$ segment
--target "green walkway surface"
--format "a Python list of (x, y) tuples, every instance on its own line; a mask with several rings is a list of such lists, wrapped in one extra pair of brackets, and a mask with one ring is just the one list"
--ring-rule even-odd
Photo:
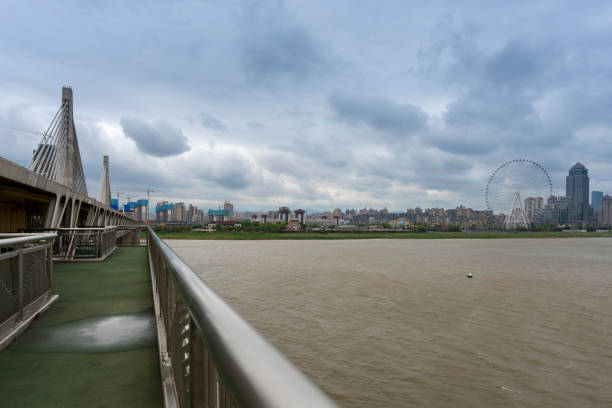
[[(69, 263), (55, 263), (54, 268), (54, 293), (60, 294), (60, 300), (7, 349), (0, 353), (0, 407), (162, 407), (162, 401), (158, 357), (154, 330), (144, 329), (142, 324), (134, 326), (141, 338), (118, 347), (111, 340), (109, 348), (100, 347), (108, 338), (96, 338), (96, 322), (107, 320), (114, 324), (114, 331), (133, 334), (130, 326), (136, 317), (143, 316), (147, 322), (153, 321), (153, 305), (146, 247), (120, 247), (105, 262)], [(89, 348), (86, 344), (72, 350), (64, 348), (58, 353), (51, 343), (55, 332), (64, 333), (56, 338), (72, 334), (86, 338), (93, 347)]]

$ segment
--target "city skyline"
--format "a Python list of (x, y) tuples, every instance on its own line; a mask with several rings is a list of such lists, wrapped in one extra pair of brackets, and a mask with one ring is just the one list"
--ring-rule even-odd
[[(238, 224), (242, 222), (264, 223), (288, 223), (287, 229), (299, 229), (305, 224), (324, 226), (341, 226), (379, 224), (384, 223), (400, 229), (410, 225), (429, 225), (435, 228), (468, 229), (499, 229), (568, 227), (583, 228), (609, 227), (612, 207), (610, 195), (597, 191), (591, 191), (588, 168), (578, 161), (567, 171), (565, 195), (555, 195), (551, 188), (547, 173), (539, 164), (529, 160), (519, 159), (502, 164), (490, 177), (487, 189), (487, 209), (475, 209), (459, 205), (454, 208), (408, 208), (394, 211), (387, 208), (337, 208), (321, 211), (305, 210), (301, 208), (292, 210), (286, 206), (279, 206), (278, 210), (240, 211), (228, 199), (207, 211), (191, 204), (187, 208), (185, 202), (158, 201), (155, 206), (155, 217), (148, 215), (149, 219), (161, 224)], [(137, 211), (131, 215), (142, 222), (142, 210), (145, 204), (140, 201), (128, 203), (125, 210)], [(497, 206), (503, 205), (502, 198), (509, 203), (512, 196), (512, 206), (505, 209)], [(523, 179), (535, 171), (537, 175), (532, 179)], [(598, 209), (600, 202), (603, 208)]]
[[(523, 197), (525, 207), (525, 211), (532, 214), (536, 208), (543, 208), (546, 201), (550, 198), (568, 198), (572, 196), (572, 192), (575, 188), (575, 180), (577, 176), (581, 178), (583, 173), (586, 178), (586, 186), (580, 186), (580, 209), (576, 208), (571, 209), (579, 219), (587, 218), (585, 214), (587, 213), (590, 205), (595, 210), (597, 210), (597, 204), (593, 200), (596, 196), (598, 201), (605, 195), (610, 193), (590, 189), (589, 182), (588, 168), (581, 163), (577, 162), (569, 168), (565, 177), (565, 191), (557, 191), (553, 190), (553, 194), (549, 197), (535, 197), (527, 196)], [(399, 213), (411, 208), (432, 209), (448, 209), (466, 207), (464, 204), (457, 203), (453, 206), (448, 207), (438, 206), (429, 207), (420, 205), (408, 206), (401, 208), (390, 208), (386, 205), (382, 207), (365, 206), (361, 207), (347, 206), (343, 208), (338, 206), (333, 206), (326, 208), (305, 208), (306, 213), (319, 213), (328, 212), (336, 209), (349, 210), (366, 210), (370, 209), (383, 210)], [(237, 207), (236, 211), (248, 213), (264, 213), (274, 210), (270, 207), (252, 208), (247, 208)], [(213, 209), (217, 206), (221, 208), (221, 201), (217, 200), (208, 205), (209, 209)], [(483, 207), (467, 207), (478, 211), (486, 211), (486, 206), (483, 202)], [(197, 206), (206, 201), (197, 200), (188, 204)], [(173, 199), (159, 199), (158, 202), (171, 203)], [(186, 201), (181, 199), (173, 200), (182, 204)], [(535, 204), (530, 201), (538, 199), (539, 204)], [(153, 210), (150, 210), (149, 215), (154, 215)], [(573, 202), (574, 208), (577, 204)]]
[(163, 1), (142, 6), (110, 1), (98, 6), (78, 4), (58, 8), (48, 3), (7, 5), (0, 19), (0, 32), (7, 40), (0, 69), (0, 142), (9, 146), (7, 158), (25, 166), (40, 136), (14, 129), (43, 132), (56, 109), (57, 87), (71, 84), (78, 107), (75, 117), (88, 188), (98, 192), (103, 154), (109, 154), (111, 189), (139, 196), (148, 187), (156, 191), (150, 200), (184, 201), (206, 208), (223, 199), (233, 200), (246, 210), (265, 210), (281, 204), (309, 209), (384, 207), (395, 210), (419, 206), (453, 208), (460, 204), (477, 209), (483, 208), (483, 191), (486, 179), (499, 163), (521, 156), (539, 161), (550, 173), (556, 194), (563, 195), (567, 166), (580, 161), (590, 169), (592, 190), (612, 192), (612, 145), (608, 142), (612, 124), (609, 113), (612, 108), (610, 57), (612, 26), (606, 20), (612, 6), (605, 2), (584, 6), (518, 2), (504, 6), (480, 1), (469, 5), (429, 4), (416, 8), (403, 2), (390, 2), (384, 7), (368, 3), (302, 4), (295, 2), (226, 2), (214, 5), (188, 1), (170, 9)]

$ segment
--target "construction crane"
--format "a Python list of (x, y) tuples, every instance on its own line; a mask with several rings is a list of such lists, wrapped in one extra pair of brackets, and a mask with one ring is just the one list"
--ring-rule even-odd
[(117, 198), (118, 201), (120, 199), (120, 195), (125, 195), (128, 193), (118, 191), (114, 191), (116, 192), (113, 192), (113, 194), (116, 194)]
[[(151, 193), (155, 192), (155, 190), (153, 190), (147, 187), (147, 188), (143, 190), (142, 187), (129, 187), (130, 190), (137, 191), (142, 191), (146, 192), (147, 196), (146, 215), (145, 225), (146, 224), (148, 224), (149, 218), (149, 209), (150, 197)], [(128, 201), (130, 201), (130, 197), (128, 195)]]
[(127, 202), (130, 202), (132, 196), (126, 192), (116, 191), (112, 193), (115, 194), (116, 194), (117, 199), (118, 211), (119, 209), (119, 200), (121, 195), (125, 196), (127, 198)]

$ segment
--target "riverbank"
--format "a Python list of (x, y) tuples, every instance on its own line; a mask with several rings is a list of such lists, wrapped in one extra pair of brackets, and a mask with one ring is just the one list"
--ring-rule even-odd
[(612, 238), (612, 233), (583, 232), (249, 232), (243, 231), (221, 232), (204, 232), (193, 230), (176, 232), (162, 231), (157, 232), (158, 236), (163, 239), (225, 240), (305, 240), (328, 239), (501, 239), (524, 238), (590, 238), (601, 237)]

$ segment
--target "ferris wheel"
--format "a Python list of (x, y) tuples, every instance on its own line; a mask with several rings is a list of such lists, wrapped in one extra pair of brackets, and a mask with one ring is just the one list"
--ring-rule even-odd
[(544, 208), (546, 201), (553, 193), (552, 183), (547, 171), (537, 162), (525, 159), (515, 159), (502, 164), (493, 172), (488, 181), (485, 194), (486, 207), (495, 214), (505, 214), (505, 227), (511, 229), (519, 227), (528, 227), (541, 221), (544, 215)]

